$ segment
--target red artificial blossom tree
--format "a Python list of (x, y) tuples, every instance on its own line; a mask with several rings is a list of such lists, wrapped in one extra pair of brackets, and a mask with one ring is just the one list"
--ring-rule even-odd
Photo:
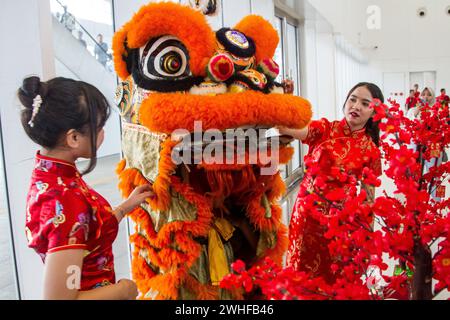
[[(432, 299), (445, 289), (450, 289), (450, 232), (449, 199), (435, 201), (432, 196), (450, 173), (450, 162), (428, 166), (427, 161), (440, 155), (450, 143), (449, 107), (437, 104), (433, 107), (423, 106), (420, 119), (411, 120), (405, 117), (404, 113), (395, 101), (390, 101), (391, 107), (376, 101), (371, 105), (376, 110), (375, 121), (380, 121), (379, 125), (383, 134), (380, 140), (380, 148), (384, 156), (385, 175), (394, 181), (395, 191), (391, 194), (386, 193), (369, 203), (366, 197), (366, 186), (380, 187), (381, 182), (368, 168), (364, 168), (362, 176), (356, 177), (329, 166), (328, 162), (307, 164), (309, 173), (315, 177), (315, 189), (306, 199), (308, 213), (328, 228), (325, 237), (329, 239), (329, 251), (336, 261), (331, 267), (336, 276), (334, 283), (330, 284), (308, 273), (295, 271), (290, 268), (282, 269), (269, 259), (265, 259), (247, 271), (242, 260), (233, 264), (234, 273), (227, 276), (221, 282), (222, 288), (241, 288), (251, 297), (271, 299), (410, 299), (415, 300)], [(326, 177), (331, 174), (342, 181), (348, 187), (325, 193)], [(400, 266), (394, 274), (387, 274), (388, 265), (383, 262), (383, 254), (395, 259)], [(327, 216), (317, 209), (325, 204), (329, 208)], [(354, 155), (356, 161), (363, 155)], [(437, 283), (432, 287), (433, 278)]]

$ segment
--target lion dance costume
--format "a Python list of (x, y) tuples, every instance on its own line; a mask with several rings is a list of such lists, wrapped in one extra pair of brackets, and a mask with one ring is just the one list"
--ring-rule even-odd
[[(142, 7), (114, 36), (113, 44), (115, 68), (122, 81), (116, 92), (116, 100), (122, 116), (122, 146), (124, 158), (117, 167), (122, 194), (127, 197), (136, 186), (152, 183), (155, 195), (129, 214), (135, 223), (135, 232), (130, 238), (133, 245), (132, 271), (142, 299), (238, 299), (243, 297), (241, 293), (220, 289), (219, 282), (230, 270), (230, 264), (238, 258), (252, 265), (267, 256), (280, 264), (287, 247), (287, 229), (281, 222), (281, 209), (277, 202), (286, 189), (278, 171), (271, 175), (261, 175), (261, 169), (268, 164), (258, 158), (256, 163), (249, 163), (249, 151), (245, 156), (246, 162), (225, 164), (207, 161), (178, 164), (171, 158), (181, 139), (175, 139), (173, 132), (181, 128), (194, 135), (194, 121), (201, 121), (202, 130), (217, 129), (222, 132), (234, 128), (271, 128), (277, 125), (298, 128), (306, 126), (311, 117), (311, 105), (302, 98), (284, 94), (281, 86), (274, 81), (278, 74), (278, 66), (272, 59), (279, 40), (276, 31), (269, 22), (258, 16), (247, 16), (232, 29), (226, 28), (213, 32), (202, 14), (186, 6), (169, 3), (152, 3)], [(294, 153), (287, 141), (278, 145), (276, 150), (280, 163), (287, 163)], [(243, 224), (249, 225), (257, 246), (252, 246), (239, 226)]]

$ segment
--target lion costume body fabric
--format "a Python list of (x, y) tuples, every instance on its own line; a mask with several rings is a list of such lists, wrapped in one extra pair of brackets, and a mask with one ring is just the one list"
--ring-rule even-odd
[[(249, 162), (250, 151), (246, 151), (244, 163), (240, 162), (223, 164), (218, 161), (203, 161), (177, 165), (172, 156), (180, 141), (174, 137), (174, 130), (182, 129), (193, 135), (196, 121), (201, 121), (202, 130), (216, 129), (222, 132), (235, 128), (271, 128), (277, 125), (298, 128), (306, 126), (311, 117), (311, 105), (302, 98), (283, 94), (280, 85), (274, 81), (278, 73), (278, 67), (272, 59), (279, 40), (276, 31), (269, 22), (258, 16), (247, 16), (232, 29), (224, 28), (214, 33), (202, 14), (188, 7), (170, 3), (152, 3), (142, 7), (137, 14), (115, 34), (113, 42), (115, 68), (122, 81), (115, 94), (122, 119), (122, 146), (124, 158), (118, 165), (119, 187), (126, 198), (136, 186), (152, 183), (155, 195), (129, 214), (135, 223), (135, 232), (131, 237), (133, 248), (132, 271), (142, 299), (242, 299), (242, 292), (233, 292), (220, 289), (219, 282), (230, 270), (231, 263), (239, 258), (252, 265), (267, 256), (281, 264), (287, 245), (287, 228), (281, 222), (281, 209), (277, 202), (286, 189), (278, 171), (271, 175), (262, 175), (260, 170), (268, 164), (257, 157), (257, 164)], [(294, 150), (285, 142), (269, 150), (278, 154), (280, 163), (288, 163)], [(242, 225), (250, 226), (252, 234), (248, 235)]]

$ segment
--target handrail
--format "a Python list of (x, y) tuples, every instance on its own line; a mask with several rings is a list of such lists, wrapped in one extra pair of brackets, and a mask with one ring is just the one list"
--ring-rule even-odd
[(69, 13), (73, 18), (75, 22), (84, 32), (84, 33), (88, 35), (88, 36), (96, 45), (98, 47), (107, 55), (107, 59), (110, 60), (111, 60), (110, 55), (97, 41), (83, 25), (77, 20), (75, 16), (66, 9), (67, 7), (58, 0), (55, 0), (62, 8), (64, 10), (64, 14)]

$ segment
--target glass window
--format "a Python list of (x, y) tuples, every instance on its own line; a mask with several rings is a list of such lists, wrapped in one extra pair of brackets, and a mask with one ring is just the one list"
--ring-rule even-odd
[[(282, 222), (285, 226), (289, 226), (290, 213), (289, 208), (289, 199), (288, 197), (281, 203), (282, 213)], [(286, 253), (283, 257), (282, 264), (284, 267), (286, 264)]]
[[(297, 27), (287, 22), (286, 36), (288, 44), (288, 59), (289, 65), (288, 78), (295, 80), (294, 92), (295, 96), (299, 94), (299, 78), (298, 46)], [(291, 168), (292, 172), (294, 172), (301, 167), (301, 156), (300, 143), (297, 139), (290, 144), (295, 150), (291, 165), (293, 166)]]
[(294, 154), (292, 160), (292, 170), (293, 172), (301, 167), (301, 156), (300, 143), (298, 140), (294, 140), (296, 141), (291, 142), (291, 145), (294, 149)]
[(280, 40), (278, 44), (278, 46), (275, 52), (274, 58), (275, 62), (279, 65), (280, 71), (279, 75), (276, 79), (277, 82), (281, 82), (284, 78), (284, 56), (282, 36), (283, 36), (282, 31), (282, 27), (283, 19), (278, 17), (276, 17), (275, 22), (275, 27), (278, 33), (279, 38)]
[(16, 280), (15, 265), (13, 251), (13, 239), (11, 235), (9, 212), (6, 190), (6, 182), (4, 172), (3, 143), (1, 136), (1, 129), (0, 132), (0, 300), (13, 300), (18, 299), (18, 293)]
[(295, 80), (294, 93), (295, 95), (299, 95), (299, 82), (300, 78), (299, 75), (298, 50), (298, 46), (297, 27), (287, 22), (286, 38), (288, 45), (287, 47), (288, 51), (288, 78)]
[[(294, 79), (294, 95), (300, 95), (300, 78), (299, 61), (298, 38), (298, 27), (288, 22), (284, 18), (277, 16), (274, 24), (279, 36), (280, 40), (275, 53), (274, 59), (280, 67), (280, 73), (277, 78), (276, 81), (280, 82), (286, 78)], [(291, 143), (291, 145), (294, 149), (294, 154), (292, 160), (287, 166), (283, 166), (280, 169), (283, 179), (294, 178), (293, 175), (301, 174), (302, 160), (301, 146), (300, 141), (296, 140)]]
[(287, 227), (289, 224), (289, 214), (290, 216), (288, 201), (290, 199), (286, 198), (286, 200), (281, 204), (282, 212), (282, 223), (286, 225)]

